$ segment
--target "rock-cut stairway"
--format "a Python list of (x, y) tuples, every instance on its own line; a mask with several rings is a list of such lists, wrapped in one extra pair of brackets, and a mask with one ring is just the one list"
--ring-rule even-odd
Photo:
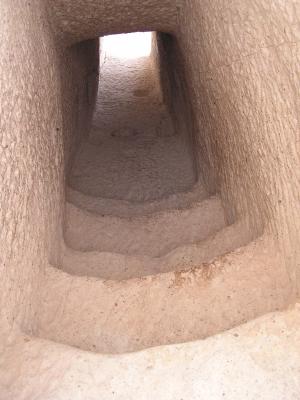
[(208, 197), (200, 184), (195, 184), (189, 191), (173, 194), (158, 200), (151, 200), (136, 204), (127, 200), (96, 198), (70, 188), (67, 195), (65, 241), (59, 268), (47, 268), (45, 278), (45, 286), (41, 297), (38, 322), (38, 336), (87, 350), (106, 353), (119, 353), (138, 350), (146, 347), (200, 339), (240, 324), (268, 310), (280, 309), (285, 303), (286, 274), (281, 270), (278, 252), (266, 236), (250, 243), (248, 234), (242, 221), (227, 227), (220, 199), (216, 196)]
[[(159, 97), (157, 87), (140, 78), (133, 88), (132, 81), (119, 90), (112, 76), (108, 75), (115, 90), (110, 97), (102, 93), (109, 90), (104, 81), (99, 97), (106, 100), (97, 105), (93, 129), (88, 140), (82, 144), (77, 154), (69, 180), (67, 191), (65, 236), (60, 265), (45, 270), (45, 286), (41, 295), (38, 322), (38, 336), (87, 350), (108, 353), (118, 353), (137, 350), (151, 346), (181, 342), (203, 338), (232, 327), (269, 310), (280, 309), (285, 303), (286, 274), (281, 270), (278, 252), (266, 235), (252, 242), (242, 220), (227, 226), (221, 201), (217, 195), (209, 196), (196, 177), (188, 147), (183, 137), (175, 133), (171, 119)], [(130, 119), (124, 111), (124, 103), (130, 111)], [(123, 100), (116, 104), (116, 98), (122, 95)], [(105, 130), (100, 130), (102, 116)], [(121, 106), (119, 114), (115, 104)]]

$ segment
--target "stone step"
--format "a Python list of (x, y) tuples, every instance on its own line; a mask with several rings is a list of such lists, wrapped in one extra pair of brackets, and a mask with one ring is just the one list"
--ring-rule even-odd
[(162, 199), (156, 200), (152, 200), (141, 202), (135, 202), (123, 200), (102, 198), (91, 196), (70, 187), (67, 188), (66, 197), (68, 202), (78, 207), (94, 213), (124, 217), (140, 216), (147, 215), (164, 210), (190, 208), (197, 202), (202, 201), (209, 196), (203, 186), (199, 183), (196, 183), (189, 191), (172, 194)]
[(270, 311), (281, 309), (288, 304), (290, 293), (289, 277), (281, 259), (279, 251), (270, 239), (266, 236), (215, 260), (210, 264), (205, 263), (185, 270), (120, 281), (73, 276), (54, 268), (46, 267), (44, 274), (44, 279), (37, 314), (37, 332), (40, 337), (92, 351), (106, 353), (122, 353), (159, 345), (190, 341), (207, 337), (228, 329)]
[(181, 245), (165, 255), (160, 257), (138, 256), (134, 256), (105, 252), (96, 252), (98, 251), (85, 252), (74, 250), (64, 245), (60, 267), (64, 271), (73, 275), (96, 277), (103, 279), (117, 280), (121, 280), (141, 277), (160, 273), (180, 270), (204, 263), (208, 263), (218, 256), (223, 255), (237, 248), (247, 244), (250, 240), (249, 234), (242, 222), (225, 227), (215, 234), (200, 242), (186, 245)]
[(172, 209), (148, 215), (125, 218), (121, 217), (94, 214), (68, 203), (66, 207), (66, 216), (65, 239), (67, 245), (76, 250), (110, 252), (131, 255), (145, 255), (155, 257), (161, 256), (184, 244), (188, 244), (198, 242), (215, 233), (225, 227), (225, 221), (224, 214), (220, 199), (215, 195), (210, 198), (194, 204), (192, 208), (180, 210)]

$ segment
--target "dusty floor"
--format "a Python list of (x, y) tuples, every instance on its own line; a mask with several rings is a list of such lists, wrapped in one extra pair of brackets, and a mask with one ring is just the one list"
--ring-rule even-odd
[[(74, 276), (63, 272), (56, 268), (46, 268), (37, 315), (37, 329), (40, 337), (75, 346), (82, 349), (104, 353), (120, 353), (144, 349), (148, 347), (189, 341), (207, 337), (221, 331), (229, 329), (266, 312), (283, 309), (289, 296), (289, 277), (280, 261), (280, 253), (267, 235), (224, 256), (217, 257), (211, 262), (200, 264), (193, 263), (193, 255), (188, 262), (191, 266), (181, 269), (186, 260), (182, 259), (176, 271), (169, 265), (170, 271), (163, 273), (157, 270), (147, 271), (150, 275), (122, 280), (114, 265), (113, 274), (118, 276), (119, 280), (109, 280), (83, 276)], [(119, 274), (132, 276), (135, 271), (140, 275), (136, 261), (132, 272), (130, 260), (126, 260), (130, 269), (124, 271), (123, 257), (117, 261), (121, 267)], [(101, 267), (95, 271), (100, 275)], [(109, 271), (111, 264), (106, 264)], [(179, 256), (184, 257), (184, 252)]]
[[(180, 399), (185, 400), (207, 399), (212, 400), (298, 400), (300, 391), (300, 304), (287, 311), (269, 314), (222, 334), (201, 341), (149, 349), (136, 353), (111, 356), (89, 353), (66, 346), (43, 340), (26, 337), (21, 337), (7, 348), (0, 361), (0, 386), (1, 400), (95, 400), (104, 399), (133, 400), (137, 399), (150, 400), (154, 398), (166, 400)], [(18, 365), (14, 362), (18, 358)]]

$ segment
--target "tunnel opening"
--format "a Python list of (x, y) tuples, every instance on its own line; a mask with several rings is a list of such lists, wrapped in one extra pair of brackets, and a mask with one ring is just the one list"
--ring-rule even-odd
[[(144, 57), (149, 57), (151, 53), (153, 32), (134, 32), (134, 33), (110, 35), (100, 38), (100, 45), (102, 56), (103, 57), (115, 58), (120, 59), (134, 59)], [(100, 60), (100, 66), (102, 63)]]

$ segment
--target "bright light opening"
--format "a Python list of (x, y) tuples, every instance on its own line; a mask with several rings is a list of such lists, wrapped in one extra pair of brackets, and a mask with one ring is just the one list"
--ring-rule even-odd
[(133, 59), (138, 58), (145, 57), (149, 56), (151, 52), (152, 36), (152, 32), (135, 32), (137, 33), (122, 34), (105, 36), (101, 38), (101, 51), (108, 57), (118, 58)]

